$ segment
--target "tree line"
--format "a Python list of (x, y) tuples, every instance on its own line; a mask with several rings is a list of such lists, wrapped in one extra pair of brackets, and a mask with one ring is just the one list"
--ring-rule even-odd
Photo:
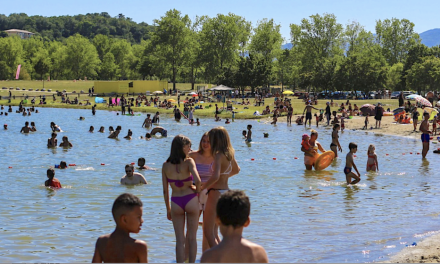
[[(339, 24), (334, 14), (318, 14), (302, 19), (301, 23), (290, 25), (292, 49), (282, 49), (283, 38), (280, 33), (280, 25), (275, 23), (273, 19), (263, 19), (254, 26), (242, 17), (234, 14), (219, 14), (215, 17), (199, 16), (193, 20), (174, 9), (167, 12), (145, 31), (135, 38), (130, 30), (117, 35), (93, 29), (82, 33), (79, 26), (59, 39), (55, 33), (51, 38), (41, 34), (25, 40), (11, 37), (0, 38), (0, 79), (12, 79), (18, 64), (22, 65), (21, 79), (45, 79), (48, 75), (53, 79), (79, 79), (83, 78), (105, 80), (146, 79), (166, 79), (174, 83), (179, 82), (196, 83), (215, 83), (243, 89), (249, 87), (253, 90), (259, 87), (267, 87), (274, 84), (316, 91), (373, 91), (386, 89), (391, 90), (439, 90), (440, 80), (440, 46), (429, 48), (420, 43), (419, 35), (414, 30), (414, 23), (406, 19), (377, 20), (374, 34), (355, 21), (345, 25)], [(115, 18), (108, 17), (109, 21), (118, 20), (131, 25), (136, 23), (121, 15)], [(103, 28), (99, 23), (110, 24), (99, 20), (102, 14), (85, 15), (96, 19), (95, 28)], [(5, 25), (0, 15), (0, 30)], [(35, 27), (41, 27), (40, 23), (35, 23)]]

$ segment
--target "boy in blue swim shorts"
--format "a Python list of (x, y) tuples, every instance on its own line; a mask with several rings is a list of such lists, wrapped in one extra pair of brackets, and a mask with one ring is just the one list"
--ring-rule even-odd
[(251, 132), (252, 125), (248, 125), (247, 128), (248, 129), (246, 137), (246, 142), (251, 142), (252, 140), (252, 130)]

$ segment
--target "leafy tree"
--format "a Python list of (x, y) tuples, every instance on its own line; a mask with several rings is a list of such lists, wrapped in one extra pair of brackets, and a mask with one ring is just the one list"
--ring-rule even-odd
[(183, 65), (188, 53), (188, 48), (190, 44), (190, 40), (191, 32), (189, 28), (191, 22), (187, 14), (184, 16), (178, 11), (174, 9), (166, 12), (166, 14), (159, 20), (153, 20), (157, 26), (151, 38), (153, 50), (157, 58), (164, 61), (171, 69), (171, 77), (173, 84), (173, 90), (176, 90), (176, 77), (178, 72)]
[(398, 89), (399, 85), (400, 84), (404, 66), (402, 63), (397, 63), (395, 64), (389, 68), (387, 75), (386, 88), (392, 91)]
[(402, 19), (392, 18), (393, 19), (378, 20), (376, 23), (376, 35), (377, 41), (383, 49), (383, 53), (389, 64), (393, 65), (398, 62), (405, 62), (407, 55), (408, 51), (415, 45), (420, 43), (420, 39), (418, 34), (414, 32), (414, 23), (406, 19)]
[(15, 78), (16, 69), (18, 65), (23, 63), (23, 49), (21, 43), (21, 39), (18, 37), (9, 37), (7, 38), (0, 38), (0, 62), (4, 62), (1, 65), (2, 70), (0, 73), (1, 79), (11, 79)]
[(65, 63), (71, 70), (69, 74), (70, 78), (75, 79), (81, 79), (85, 77), (92, 78), (97, 76), (97, 71), (99, 68), (100, 61), (95, 46), (87, 39), (79, 35), (69, 37), (66, 41), (66, 58)]
[(249, 39), (251, 28), (251, 24), (243, 18), (234, 14), (230, 13), (227, 15), (219, 14), (213, 18), (207, 18), (203, 25), (200, 36), (201, 50), (203, 62), (205, 79), (209, 82), (213, 81), (219, 84), (224, 80), (223, 75), (223, 71), (228, 68), (235, 66), (241, 52), (244, 56), (244, 51)]
[(438, 58), (433, 56), (423, 58), (422, 62), (414, 64), (408, 72), (407, 79), (407, 88), (417, 90), (420, 95), (422, 92), (436, 90), (440, 89), (440, 58)]
[(110, 52), (109, 51), (106, 55), (105, 53), (100, 70), (100, 78), (106, 80), (112, 80), (115, 78), (119, 78), (120, 74), (120, 71), (118, 66), (115, 62), (115, 60), (114, 55)]
[(281, 54), (281, 47), (283, 40), (280, 31), (280, 26), (274, 23), (273, 19), (267, 20), (268, 19), (263, 19), (254, 30), (254, 34), (252, 37), (249, 49), (252, 53), (257, 54), (255, 53), (261, 54), (265, 62), (266, 67), (265, 76), (263, 76), (265, 80), (264, 82), (269, 85), (270, 80), (272, 73), (272, 64), (275, 58), (278, 58)]

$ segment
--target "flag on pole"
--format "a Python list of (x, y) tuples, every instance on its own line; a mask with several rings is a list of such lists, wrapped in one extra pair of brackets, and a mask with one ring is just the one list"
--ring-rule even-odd
[(18, 81), (20, 73), (21, 65), (18, 65), (16, 74), (16, 78)]

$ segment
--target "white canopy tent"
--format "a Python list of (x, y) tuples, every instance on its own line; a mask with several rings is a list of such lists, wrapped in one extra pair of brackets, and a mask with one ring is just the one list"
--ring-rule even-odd
[(232, 91), (237, 89), (235, 88), (231, 88), (223, 85), (219, 85), (219, 86), (214, 87), (209, 90), (214, 91)]

